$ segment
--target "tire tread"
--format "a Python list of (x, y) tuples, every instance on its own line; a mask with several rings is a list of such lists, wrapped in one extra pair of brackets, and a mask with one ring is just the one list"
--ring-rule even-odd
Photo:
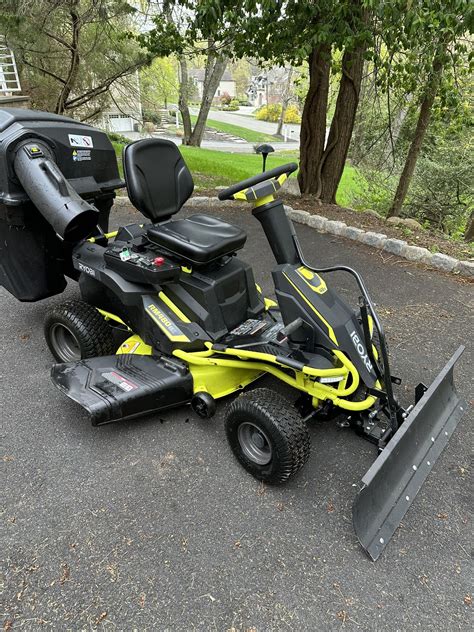
[(284, 456), (279, 462), (277, 470), (270, 478), (260, 477), (253, 471), (246, 466), (245, 457), (241, 458), (232, 445), (229, 428), (227, 434), (235, 455), (244, 467), (255, 476), (272, 484), (282, 484), (292, 477), (302, 468), (309, 458), (311, 449), (310, 437), (306, 425), (299, 414), (283, 396), (270, 389), (260, 388), (239, 396), (230, 406), (227, 418), (231, 419), (234, 414), (246, 414), (256, 409), (262, 416), (269, 416), (283, 438), (283, 445), (279, 446)]
[(52, 308), (47, 314), (44, 327), (46, 340), (51, 351), (57, 360), (58, 359), (50, 343), (49, 336), (49, 329), (55, 323), (62, 322), (72, 327), (80, 343), (82, 359), (113, 354), (115, 350), (113, 335), (110, 327), (96, 308), (80, 300), (68, 300)]

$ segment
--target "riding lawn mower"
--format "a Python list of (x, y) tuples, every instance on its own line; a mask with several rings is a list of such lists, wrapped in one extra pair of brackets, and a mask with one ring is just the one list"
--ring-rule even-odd
[[(283, 484), (303, 467), (311, 452), (307, 422), (322, 419), (347, 426), (377, 446), (380, 453), (364, 477), (353, 507), (353, 524), (360, 542), (373, 560), (378, 558), (392, 536), (462, 416), (465, 404), (454, 388), (453, 369), (463, 350), (460, 346), (429, 388), (420, 383), (415, 389), (413, 405), (403, 409), (393, 391), (401, 380), (391, 374), (386, 339), (373, 303), (359, 273), (347, 266), (316, 268), (306, 260), (291, 221), (276, 193), (298, 166), (291, 162), (237, 183), (219, 192), (219, 199), (248, 202), (269, 243), (277, 264), (272, 271), (276, 300), (263, 296), (249, 265), (236, 256), (246, 242), (246, 232), (210, 213), (179, 217), (179, 211), (194, 191), (193, 179), (178, 148), (168, 140), (152, 138), (129, 143), (123, 151), (124, 182), (120, 179), (114, 150), (105, 132), (65, 117), (25, 110), (0, 109), (0, 284), (21, 301), (37, 301), (62, 293), (68, 278), (78, 282), (81, 298), (50, 307), (45, 323), (45, 338), (55, 359), (50, 375), (56, 387), (86, 410), (95, 426), (189, 404), (202, 419), (213, 416), (219, 399), (243, 391), (227, 408), (224, 427), (232, 452), (248, 473), (269, 484)], [(125, 185), (132, 205), (143, 215), (142, 223), (130, 224), (108, 233), (109, 213), (117, 190)], [(331, 273), (340, 271), (350, 274), (361, 295), (356, 309), (346, 303), (330, 284)], [(294, 390), (294, 403), (269, 388), (244, 389), (267, 373)]]

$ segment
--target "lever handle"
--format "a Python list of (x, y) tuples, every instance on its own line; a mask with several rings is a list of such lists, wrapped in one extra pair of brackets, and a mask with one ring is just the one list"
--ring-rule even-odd
[(66, 181), (64, 177), (53, 165), (49, 160), (45, 160), (41, 165), (42, 170), (49, 176), (51, 180), (55, 182), (59, 191), (62, 196), (67, 196), (69, 192)]
[(304, 322), (302, 318), (298, 317), (293, 321), (280, 330), (278, 337), (279, 340), (282, 340), (286, 338), (303, 326)]

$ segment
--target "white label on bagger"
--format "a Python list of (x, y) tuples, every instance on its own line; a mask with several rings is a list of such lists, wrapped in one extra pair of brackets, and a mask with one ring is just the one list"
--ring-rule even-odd
[(81, 135), (69, 134), (68, 136), (70, 145), (73, 147), (93, 148), (93, 144), (92, 137), (87, 135)]
[(72, 153), (72, 155), (73, 161), (77, 162), (86, 161), (90, 161), (91, 159), (91, 150), (79, 149), (78, 150), (74, 149)]

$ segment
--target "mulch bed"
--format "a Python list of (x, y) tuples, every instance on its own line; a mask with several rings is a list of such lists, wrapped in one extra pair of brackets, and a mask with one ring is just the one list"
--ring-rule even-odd
[[(409, 244), (426, 248), (433, 252), (440, 252), (462, 260), (472, 260), (474, 256), (474, 245), (450, 239), (441, 233), (432, 230), (422, 229), (414, 229), (403, 226), (396, 226), (386, 222), (383, 218), (379, 218), (370, 213), (328, 204), (319, 204), (312, 196), (305, 196), (297, 197), (283, 194), (281, 197), (285, 204), (295, 209), (303, 210), (310, 213), (323, 216), (331, 220), (342, 221), (349, 225), (365, 230), (384, 234), (388, 237), (403, 240)], [(213, 197), (217, 195), (217, 190), (199, 190), (194, 193), (198, 196), (209, 196)]]

